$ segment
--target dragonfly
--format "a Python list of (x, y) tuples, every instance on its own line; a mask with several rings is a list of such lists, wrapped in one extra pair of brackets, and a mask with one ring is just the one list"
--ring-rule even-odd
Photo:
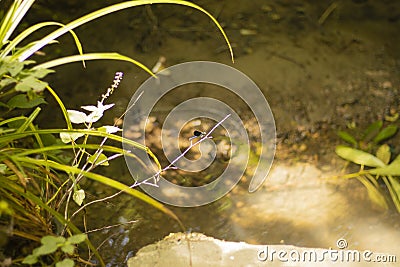
[(191, 140), (198, 138), (203, 138), (206, 134), (206, 132), (203, 132), (198, 130), (194, 130), (193, 135), (193, 136), (189, 138), (189, 141), (193, 141)]

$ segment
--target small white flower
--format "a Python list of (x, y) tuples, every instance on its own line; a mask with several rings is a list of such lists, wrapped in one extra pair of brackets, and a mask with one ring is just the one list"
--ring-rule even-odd
[(115, 133), (122, 130), (123, 129), (118, 128), (120, 127), (112, 126), (103, 126), (97, 129), (100, 131), (105, 131), (105, 132), (110, 134)]
[(98, 121), (103, 115), (104, 111), (114, 106), (116, 104), (113, 104), (103, 105), (103, 103), (99, 101), (97, 103), (97, 107), (95, 106), (89, 105), (91, 106), (81, 106), (82, 109), (89, 111), (91, 111), (92, 112), (88, 115), (87, 116), (85, 122), (88, 123), (93, 123)]
[(87, 118), (87, 115), (84, 113), (79, 111), (73, 110), (67, 110), (67, 112), (71, 122), (76, 124), (80, 124), (86, 122)]

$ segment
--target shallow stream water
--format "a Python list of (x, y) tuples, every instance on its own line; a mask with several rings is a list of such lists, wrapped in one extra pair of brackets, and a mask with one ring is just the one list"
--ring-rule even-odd
[[(235, 64), (231, 63), (224, 41), (214, 25), (201, 13), (188, 8), (168, 5), (155, 5), (123, 11), (81, 27), (77, 31), (86, 52), (101, 51), (116, 51), (139, 60), (151, 68), (161, 56), (166, 57), (166, 66), (196, 60), (207, 60), (228, 64), (244, 72), (258, 84), (269, 103), (275, 118), (278, 139), (276, 159), (270, 175), (262, 188), (254, 194), (248, 194), (247, 188), (250, 177), (246, 177), (230, 194), (215, 202), (203, 207), (183, 208), (170, 207), (182, 221), (187, 231), (200, 232), (220, 239), (258, 244), (286, 244), (315, 247), (336, 247), (336, 240), (345, 238), (350, 249), (365, 249), (394, 254), (400, 259), (400, 218), (393, 209), (383, 212), (372, 205), (363, 186), (355, 180), (333, 180), (328, 178), (341, 172), (344, 163), (335, 156), (333, 147), (340, 142), (334, 132), (349, 125), (355, 125), (361, 128), (376, 120), (400, 111), (399, 83), (400, 69), (399, 29), (400, 25), (400, 1), (336, 1), (331, 12), (325, 13), (333, 1), (204, 1), (195, 1), (218, 18), (226, 31), (234, 48)], [(95, 232), (91, 236), (97, 245), (102, 244), (101, 251), (110, 266), (124, 266), (124, 262), (140, 248), (163, 238), (171, 232), (183, 231), (174, 220), (138, 200), (124, 194), (88, 210), (89, 230), (96, 229), (111, 225), (135, 221), (127, 224)], [(124, 111), (134, 92), (149, 75), (128, 63), (114, 62), (87, 62), (87, 68), (74, 64), (57, 68), (49, 82), (59, 93), (68, 108), (94, 104), (109, 85), (116, 71), (123, 71), (125, 75), (120, 87), (109, 100), (117, 105), (105, 117), (103, 122), (108, 124)], [(231, 94), (222, 95), (213, 91), (180, 91), (170, 95), (159, 103), (160, 112), (153, 115), (162, 122), (163, 114), (188, 97), (204, 95), (222, 99), (241, 108), (242, 101)], [(106, 5), (97, 1), (93, 6), (69, 1), (67, 9), (49, 5), (54, 11), (51, 15), (43, 8), (35, 11), (38, 15), (30, 19), (37, 21), (52, 16), (63, 21)], [(115, 179), (129, 184), (133, 182), (123, 160), (117, 160), (103, 171)], [(75, 53), (70, 37), (63, 37), (58, 45), (44, 50), (49, 56)], [(86, 186), (94, 197), (106, 196), (115, 192), (105, 186), (88, 182)], [(59, 124), (55, 114), (43, 113), (41, 123), (51, 127)], [(389, 142), (395, 154), (400, 152), (399, 135)], [(147, 141), (152, 150), (162, 153), (151, 135)]]

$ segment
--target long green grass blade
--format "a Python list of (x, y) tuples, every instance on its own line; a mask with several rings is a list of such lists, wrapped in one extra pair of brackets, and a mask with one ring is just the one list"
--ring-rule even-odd
[[(11, 153), (15, 156), (19, 157), (33, 155), (47, 152), (64, 150), (77, 149), (91, 149), (96, 150), (100, 148), (100, 144), (70, 144), (66, 145), (55, 145), (43, 147), (35, 149), (27, 149), (23, 151), (18, 152), (16, 151)], [(133, 153), (117, 147), (107, 145), (103, 145), (102, 144), (101, 149), (107, 152), (124, 155), (135, 159), (139, 161), (145, 169), (147, 166), (141, 161), (142, 160)], [(0, 161), (4, 158), (6, 158), (0, 155)]]
[(129, 57), (116, 53), (88, 53), (86, 54), (80, 55), (76, 55), (65, 57), (60, 58), (46, 62), (42, 64), (40, 64), (32, 68), (33, 69), (37, 69), (44, 68), (48, 69), (61, 65), (75, 62), (85, 60), (117, 60), (129, 62), (134, 64), (138, 66), (150, 74), (154, 76), (154, 73), (144, 65), (141, 63)]
[(380, 192), (379, 187), (376, 187), (373, 183), (372, 185), (371, 181), (364, 176), (360, 176), (356, 178), (366, 187), (370, 200), (376, 204), (380, 207), (386, 210), (388, 209), (388, 206), (386, 201), (382, 193)]
[(398, 177), (394, 177), (390, 176), (386, 177), (387, 176), (382, 176), (383, 180), (385, 183), (388, 189), (393, 202), (398, 212), (400, 212), (400, 182)]
[(112, 140), (119, 142), (124, 142), (127, 144), (147, 152), (146, 146), (142, 144), (136, 142), (122, 137), (114, 134), (110, 134), (103, 131), (90, 130), (86, 129), (73, 129), (69, 130), (65, 129), (39, 129), (34, 131), (27, 131), (20, 133), (11, 133), (4, 136), (0, 136), (0, 143), (6, 142), (10, 142), (15, 140), (27, 137), (31, 135), (38, 134), (55, 134), (63, 132), (70, 133), (81, 133), (93, 136), (106, 137)]
[(56, 93), (51, 87), (47, 85), (46, 88), (51, 94), (57, 102), (62, 111), (64, 117), (67, 125), (67, 127), (70, 131), (71, 130), (73, 129), (72, 124), (69, 117), (66, 109), (65, 106), (62, 101)]
[[(58, 26), (63, 27), (66, 25), (56, 22), (41, 22), (43, 23), (38, 23), (32, 26), (25, 30), (12, 40), (4, 49), (0, 54), (0, 58), (3, 58), (8, 55), (11, 51), (17, 47), (17, 45), (27, 37), (36, 31), (43, 27), (52, 26)], [(78, 50), (79, 54), (83, 54), (83, 51), (82, 46), (77, 35), (71, 30), (70, 32), (73, 37)], [(29, 49), (30, 46), (26, 46), (25, 50)], [(19, 53), (23, 52), (24, 51), (19, 51)]]
[(58, 134), (62, 132), (75, 133), (81, 133), (92, 136), (107, 137), (108, 139), (116, 141), (120, 143), (124, 143), (138, 149), (145, 151), (154, 161), (157, 165), (161, 171), (161, 166), (157, 158), (154, 154), (149, 148), (144, 145), (128, 139), (114, 134), (110, 134), (103, 131), (90, 130), (84, 129), (68, 129), (70, 130), (64, 129), (40, 129), (33, 131), (27, 131), (20, 133), (10, 133), (4, 136), (0, 136), (0, 144), (7, 143), (32, 135), (39, 134)]
[(30, 57), (32, 54), (39, 50), (43, 47), (67, 32), (76, 28), (86, 23), (106, 15), (110, 14), (114, 12), (133, 7), (150, 4), (174, 4), (186, 6), (191, 7), (200, 11), (207, 15), (211, 20), (215, 23), (222, 34), (228, 46), (231, 55), (232, 61), (234, 61), (233, 52), (232, 48), (227, 36), (224, 31), (222, 27), (212, 15), (205, 10), (199, 6), (190, 2), (186, 1), (174, 0), (138, 0), (134, 1), (128, 1), (103, 8), (88, 14), (77, 19), (69, 23), (64, 27), (57, 30), (49, 34), (40, 40), (33, 46), (28, 50), (21, 54), (18, 61), (23, 61)]
[[(161, 203), (142, 193), (128, 186), (110, 178), (95, 173), (89, 172), (83, 172), (83, 175), (86, 177), (114, 188), (125, 192), (147, 203), (163, 212), (168, 215), (175, 220), (179, 221), (178, 217), (170, 210)], [(59, 163), (48, 160), (43, 160), (26, 157), (14, 157), (13, 155), (13, 159), (17, 161), (29, 163), (34, 164), (38, 166), (47, 166), (51, 168), (75, 174), (82, 174), (82, 170), (78, 168), (61, 164)]]
[(0, 34), (0, 39), (1, 45), (5, 44), (8, 40), (8, 39), (12, 34), (15, 29), (18, 25), (21, 20), (34, 2), (34, 0), (14, 0), (9, 10), (4, 18), (1, 23)]
[(37, 107), (25, 121), (17, 130), (16, 133), (21, 133), (25, 131), (32, 123), (35, 118), (36, 118), (39, 113), (41, 109), (40, 107)]

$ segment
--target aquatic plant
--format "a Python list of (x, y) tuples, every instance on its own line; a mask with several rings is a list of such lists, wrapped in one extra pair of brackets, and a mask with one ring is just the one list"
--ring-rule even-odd
[(400, 155), (398, 155), (392, 160), (392, 153), (389, 144), (379, 144), (392, 137), (397, 133), (398, 127), (393, 124), (383, 127), (383, 121), (378, 121), (369, 125), (361, 135), (359, 140), (351, 134), (345, 131), (339, 131), (338, 135), (345, 141), (353, 145), (353, 147), (343, 146), (337, 146), (335, 151), (337, 155), (346, 160), (355, 164), (360, 165), (360, 170), (357, 172), (340, 176), (344, 178), (356, 178), (366, 187), (369, 197), (373, 203), (384, 209), (388, 209), (388, 202), (385, 193), (382, 191), (381, 180), (389, 192), (392, 201), (397, 211), (400, 213)]
[[(216, 24), (226, 41), (232, 54), (231, 46), (223, 30), (214, 17), (205, 10), (191, 2), (174, 0), (146, 1), (127, 1), (94, 11), (65, 25), (57, 22), (43, 22), (30, 26), (11, 39), (14, 32), (27, 12), (33, 4), (35, 0), (14, 0), (0, 23), (0, 222), (6, 235), (25, 240), (13, 248), (12, 262), (31, 264), (39, 262), (45, 265), (58, 263), (58, 266), (73, 266), (74, 261), (86, 262), (80, 256), (74, 253), (76, 245), (84, 241), (103, 267), (104, 262), (96, 249), (72, 220), (77, 213), (85, 208), (85, 192), (80, 186), (80, 181), (85, 177), (114, 188), (144, 201), (175, 219), (183, 227), (176, 215), (160, 203), (129, 186), (92, 171), (97, 167), (108, 165), (111, 160), (122, 155), (135, 156), (130, 152), (116, 146), (106, 144), (106, 140), (124, 142), (147, 153), (158, 163), (157, 159), (147, 146), (125, 139), (118, 135), (120, 129), (114, 125), (92, 127), (113, 104), (106, 104), (105, 101), (117, 87), (122, 77), (122, 73), (117, 73), (113, 83), (102, 96), (96, 105), (82, 106), (82, 110), (67, 110), (57, 93), (43, 79), (52, 72), (51, 68), (64, 64), (80, 61), (84, 64), (88, 60), (121, 60), (135, 64), (150, 74), (154, 75), (147, 67), (132, 58), (116, 53), (93, 53), (85, 54), (78, 37), (73, 31), (77, 27), (103, 16), (128, 8), (149, 4), (166, 3), (182, 5), (196, 9), (204, 13)], [(72, 35), (79, 54), (55, 59), (37, 65), (30, 57), (65, 33)], [(40, 105), (45, 104), (44, 90), (48, 92), (56, 101), (65, 120), (66, 128), (60, 129), (40, 129), (34, 122), (41, 110)], [(34, 33), (45, 27), (57, 25), (58, 29), (37, 40), (19, 48), (21, 43)], [(41, 242), (40, 246), (24, 259), (20, 251), (30, 246), (28, 241)], [(70, 203), (71, 198), (76, 204), (73, 211)], [(4, 255), (0, 255), (0, 260), (4, 259)]]

